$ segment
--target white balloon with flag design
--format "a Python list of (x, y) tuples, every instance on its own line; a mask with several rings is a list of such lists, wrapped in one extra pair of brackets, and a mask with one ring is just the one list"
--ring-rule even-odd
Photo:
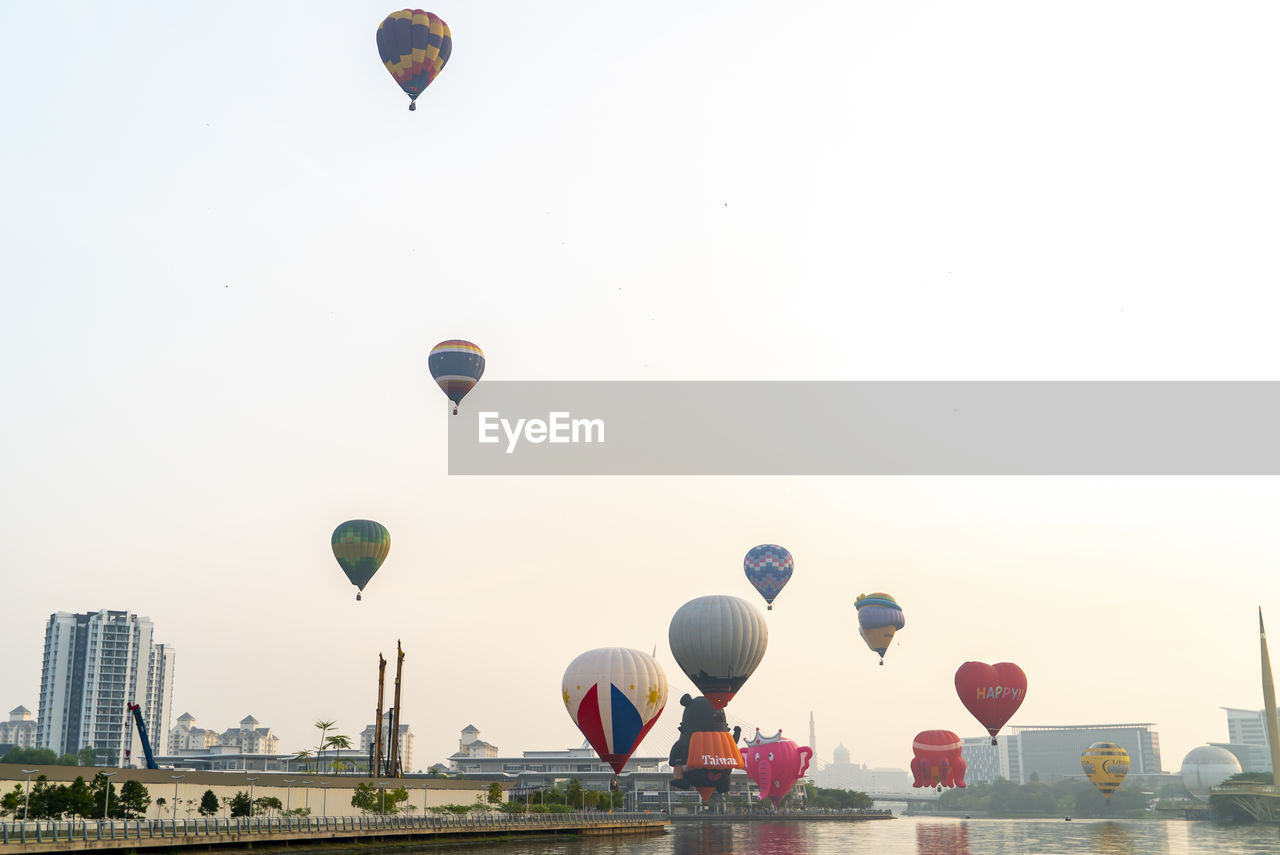
[(566, 669), (562, 683), (562, 697), (570, 716), (603, 761), (619, 773), (664, 709), (668, 695), (667, 679), (659, 663), (650, 655), (630, 648), (613, 647), (590, 650), (578, 656)]

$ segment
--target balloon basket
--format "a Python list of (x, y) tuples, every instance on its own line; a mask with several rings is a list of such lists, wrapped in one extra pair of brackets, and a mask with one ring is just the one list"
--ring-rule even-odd
[(416, 111), (416, 102), (411, 101), (409, 108), (408, 106), (409, 111)]

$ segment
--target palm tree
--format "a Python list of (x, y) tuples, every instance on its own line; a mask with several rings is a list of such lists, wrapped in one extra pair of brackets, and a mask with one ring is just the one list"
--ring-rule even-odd
[[(339, 750), (347, 749), (351, 749), (351, 739), (347, 735), (336, 734), (326, 738), (325, 743), (326, 747)], [(335, 767), (339, 762), (344, 763), (347, 761), (335, 761)]]
[(328, 740), (327, 731), (335, 726), (335, 721), (330, 721), (318, 720), (314, 726), (321, 731), (321, 736), (316, 753), (316, 773), (318, 774), (320, 770), (321, 756), (328, 744)]
[(293, 760), (301, 762), (303, 765), (303, 773), (305, 774), (313, 756), (313, 752), (309, 749), (302, 749), (294, 755)]

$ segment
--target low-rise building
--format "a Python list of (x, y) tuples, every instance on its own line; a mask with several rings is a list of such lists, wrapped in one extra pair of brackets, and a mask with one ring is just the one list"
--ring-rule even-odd
[(37, 722), (33, 718), (31, 712), (22, 705), (10, 711), (8, 721), (0, 721), (0, 744), (8, 744), (18, 748), (29, 749), (36, 747)]

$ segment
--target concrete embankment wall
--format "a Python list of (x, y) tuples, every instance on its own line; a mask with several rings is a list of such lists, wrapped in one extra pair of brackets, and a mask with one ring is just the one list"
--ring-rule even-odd
[[(488, 782), (425, 777), (395, 779), (354, 776), (287, 774), (260, 772), (215, 772), (182, 770), (60, 766), (43, 766), (30, 776), (32, 782), (43, 774), (51, 784), (70, 784), (78, 776), (90, 783), (98, 772), (114, 772), (111, 781), (115, 794), (126, 780), (135, 780), (147, 787), (152, 803), (146, 814), (147, 819), (179, 819), (199, 816), (198, 807), (205, 792), (211, 789), (220, 801), (234, 797), (238, 792), (252, 793), (253, 799), (275, 796), (286, 809), (309, 808), (312, 816), (353, 814), (351, 800), (357, 786), (366, 782), (389, 788), (406, 787), (410, 798), (401, 807), (408, 813), (422, 813), (426, 808), (487, 801)], [(16, 785), (25, 790), (28, 778), (20, 764), (0, 764), (0, 792), (11, 793)], [(172, 808), (176, 784), (178, 805), (176, 816)], [(217, 815), (228, 816), (225, 805)], [(165, 799), (165, 806), (156, 805), (156, 799)]]

